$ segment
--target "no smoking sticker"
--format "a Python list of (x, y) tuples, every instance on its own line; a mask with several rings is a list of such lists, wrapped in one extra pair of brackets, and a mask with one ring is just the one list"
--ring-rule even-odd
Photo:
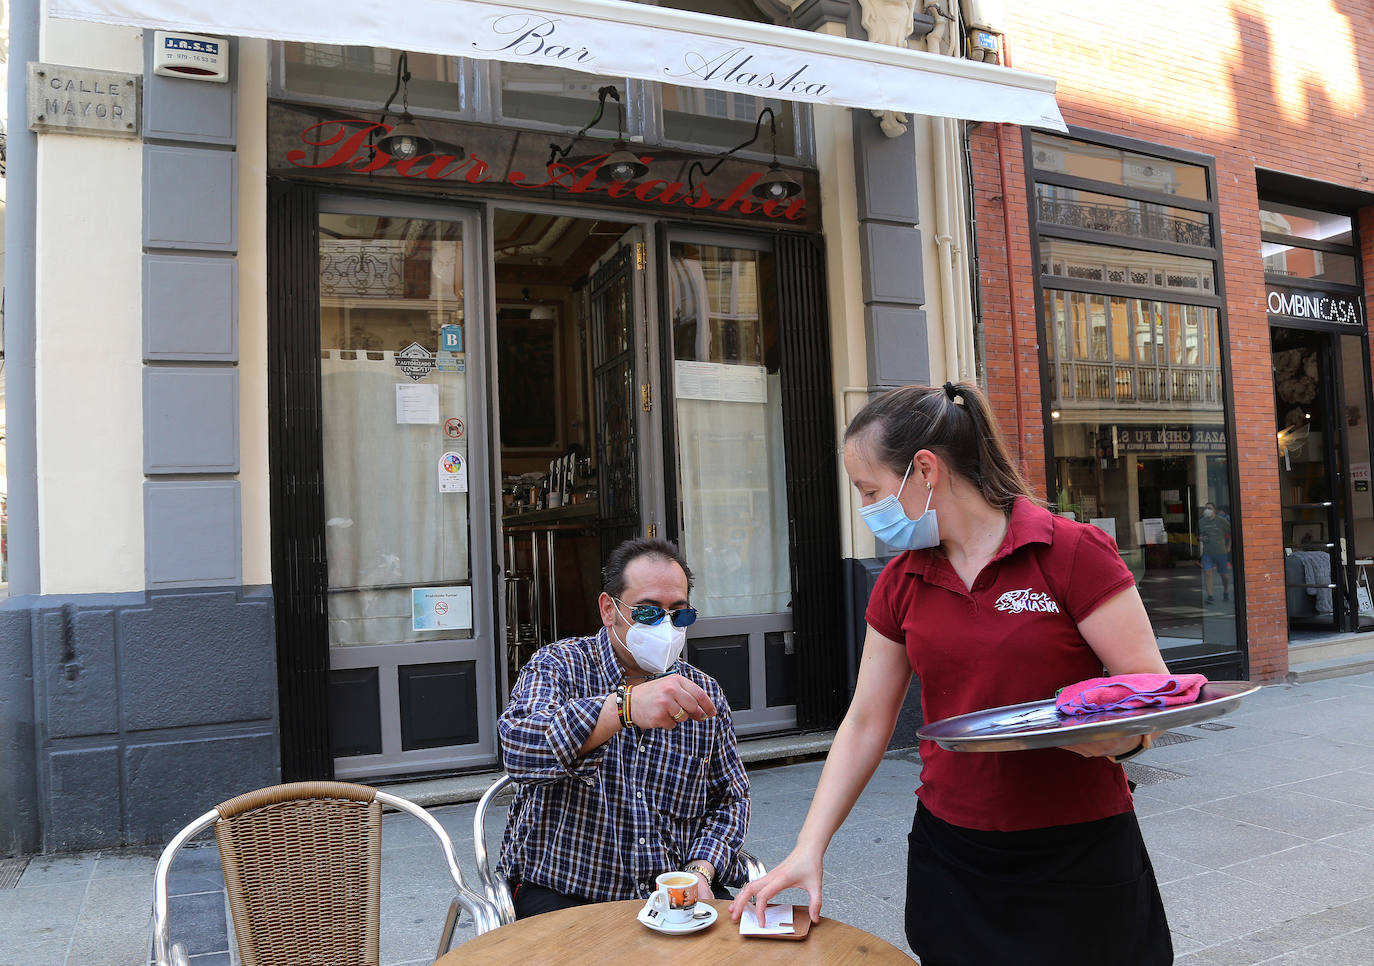
[(462, 420), (457, 417), (453, 417), (446, 420), (444, 426), (444, 430), (447, 437), (451, 439), (460, 439), (464, 436), (465, 430), (465, 426)]

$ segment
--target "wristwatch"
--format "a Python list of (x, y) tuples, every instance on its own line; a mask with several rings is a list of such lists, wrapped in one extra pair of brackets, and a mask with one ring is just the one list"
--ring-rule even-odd
[(701, 860), (694, 860), (685, 864), (684, 871), (695, 874), (699, 874), (709, 882), (713, 877), (712, 872), (708, 864)]

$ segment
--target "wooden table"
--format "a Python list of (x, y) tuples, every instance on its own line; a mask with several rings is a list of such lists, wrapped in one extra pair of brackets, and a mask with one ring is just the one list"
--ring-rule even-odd
[(433, 966), (511, 966), (525, 962), (551, 966), (609, 966), (637, 962), (706, 966), (747, 963), (751, 966), (911, 966), (913, 958), (898, 948), (858, 928), (823, 917), (802, 941), (741, 937), (736, 924), (729, 921), (727, 900), (712, 900), (719, 919), (702, 932), (669, 936), (650, 930), (635, 919), (644, 901), (631, 900), (565, 909), (521, 920), (462, 943), (437, 961)]

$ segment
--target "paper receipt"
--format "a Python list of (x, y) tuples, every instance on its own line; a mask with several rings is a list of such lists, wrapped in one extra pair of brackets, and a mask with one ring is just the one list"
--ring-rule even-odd
[(770, 904), (765, 911), (765, 925), (761, 926), (753, 908), (747, 907), (743, 910), (740, 921), (740, 935), (759, 935), (790, 934), (794, 932), (793, 923), (793, 906), (789, 904)]

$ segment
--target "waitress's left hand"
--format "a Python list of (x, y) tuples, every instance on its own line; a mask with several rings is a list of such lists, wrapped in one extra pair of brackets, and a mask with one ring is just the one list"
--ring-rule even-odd
[[(1100, 741), (1061, 746), (1064, 750), (1070, 751), (1084, 757), (1109, 757), (1125, 754), (1135, 749), (1141, 742), (1142, 736), (1132, 735), (1123, 738), (1115, 739), (1105, 739)], [(1157, 734), (1148, 735), (1152, 743)]]

